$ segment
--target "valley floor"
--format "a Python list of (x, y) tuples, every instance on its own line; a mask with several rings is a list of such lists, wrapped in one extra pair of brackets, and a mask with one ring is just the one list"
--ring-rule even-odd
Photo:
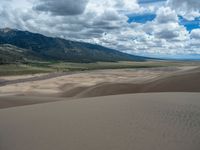
[[(198, 66), (186, 66), (184, 67), (169, 67), (134, 69), (98, 70), (82, 72), (64, 73), (56, 73), (35, 75), (4, 77), (0, 77), (1, 82), (0, 85), (0, 108), (3, 108), (31, 104), (48, 102), (53, 100), (48, 100), (48, 97), (54, 97), (56, 102), (56, 98), (72, 99), (103, 96), (136, 93), (163, 92), (200, 92), (200, 70)], [(33, 100), (27, 99), (27, 97), (37, 97), (37, 101)]]
[(81, 72), (31, 75), (19, 76), (8, 76), (0, 77), (1, 82), (0, 87), (0, 149), (5, 150), (67, 150), (65, 149), (75, 150), (79, 149), (84, 150), (126, 150), (130, 149), (143, 150), (199, 150), (200, 144), (200, 68), (194, 64), (190, 66), (180, 66), (162, 67), (137, 69), (97, 70)]

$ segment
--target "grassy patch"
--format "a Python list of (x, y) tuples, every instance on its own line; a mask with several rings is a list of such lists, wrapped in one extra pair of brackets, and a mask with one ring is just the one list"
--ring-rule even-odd
[(40, 73), (59, 72), (78, 71), (90, 70), (105, 69), (116, 69), (135, 68), (150, 68), (161, 67), (178, 66), (182, 66), (197, 65), (196, 63), (192, 62), (177, 62), (163, 61), (159, 61), (139, 62), (129, 62), (125, 61), (119, 62), (107, 62), (87, 63), (79, 63), (59, 62), (41, 62), (38, 61), (34, 62), (30, 62), (26, 64), (14, 64), (4, 65), (0, 65), (0, 76), (12, 75), (16, 75), (35, 74)]
[(28, 65), (23, 65), (19, 64), (15, 65), (16, 64), (12, 64), (10, 65), (0, 65), (0, 76), (15, 75), (19, 75), (32, 74), (45, 73), (52, 72), (55, 71), (50, 68), (41, 68)]

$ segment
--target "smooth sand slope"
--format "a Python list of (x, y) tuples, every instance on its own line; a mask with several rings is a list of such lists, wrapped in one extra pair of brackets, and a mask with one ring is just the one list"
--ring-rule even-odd
[(61, 98), (57, 98), (53, 97), (55, 98), (47, 97), (39, 97), (33, 96), (35, 97), (27, 96), (4, 96), (0, 97), (0, 109), (12, 107), (22, 106), (26, 105), (30, 105), (42, 103), (46, 103), (58, 101), (66, 101), (71, 99)]
[(141, 93), (162, 92), (200, 92), (200, 69), (194, 69), (196, 70), (192, 70), (185, 72), (177, 73), (159, 78), (158, 79), (150, 80), (149, 82), (145, 83), (136, 83), (138, 84), (132, 83), (107, 83), (91, 87), (86, 90), (82, 92), (77, 91), (78, 94), (76, 96), (81, 98), (82, 97), (92, 97), (101, 96), (122, 94), (131, 93)]
[(152, 94), (139, 94), (102, 97), (67, 101), (13, 108), (5, 109), (0, 109), (0, 149), (3, 150), (85, 150), (199, 150), (200, 146), (200, 94), (194, 93), (163, 93), (161, 94), (156, 93)]

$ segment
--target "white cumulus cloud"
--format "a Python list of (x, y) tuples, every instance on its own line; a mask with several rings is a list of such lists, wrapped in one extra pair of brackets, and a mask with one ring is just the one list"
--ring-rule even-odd
[[(145, 6), (140, 6), (137, 0), (56, 0), (24, 0), (20, 1), (16, 0), (9, 0), (11, 1), (2, 0), (0, 4), (0, 17), (1, 21), (0, 28), (9, 27), (36, 32), (51, 36), (61, 37), (67, 39), (87, 42), (99, 44), (122, 51), (141, 55), (146, 54), (171, 55), (175, 54), (200, 53), (199, 46), (200, 48), (200, 29), (193, 30), (190, 34), (183, 25), (180, 25), (178, 16), (181, 15), (185, 18), (191, 20), (198, 16), (199, 16), (200, 1), (198, 0), (169, 0), (162, 6), (156, 4)], [(128, 14), (138, 14), (149, 13), (147, 12), (155, 13), (156, 15), (155, 19), (151, 21), (147, 21), (146, 23), (135, 23), (137, 22), (128, 23)]]

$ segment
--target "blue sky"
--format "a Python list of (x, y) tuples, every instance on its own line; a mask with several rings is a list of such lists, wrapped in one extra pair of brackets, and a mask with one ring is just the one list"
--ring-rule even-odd
[(194, 29), (196, 29), (200, 28), (200, 17), (197, 17), (193, 20), (189, 20), (185, 19), (181, 16), (179, 16), (179, 23), (180, 25), (184, 25), (189, 32), (190, 32)]
[(138, 23), (145, 23), (149, 21), (153, 21), (156, 17), (156, 14), (148, 13), (150, 14), (132, 14), (128, 15), (128, 19), (129, 17), (128, 22), (129, 23), (135, 22)]
[[(129, 14), (128, 17), (129, 17), (128, 22), (130, 23), (134, 22), (141, 23), (145, 23), (149, 21), (153, 21), (156, 17), (156, 12), (152, 13), (151, 11), (150, 13), (134, 14)], [(190, 32), (194, 29), (196, 29), (200, 28), (200, 17), (195, 17), (194, 19), (190, 20), (187, 19), (180, 15), (178, 16), (179, 20), (179, 24), (185, 26), (188, 31)], [(149, 5), (149, 6), (154, 4), (155, 6), (158, 3), (162, 2), (162, 5), (165, 5), (165, 2), (167, 2), (167, 0), (138, 0), (138, 3), (141, 5)], [(191, 2), (192, 4), (192, 1)]]
[(167, 0), (138, 0), (138, 3), (141, 4), (147, 4), (161, 2), (165, 2)]
[[(131, 23), (145, 23), (149, 21), (149, 22), (154, 20), (156, 18), (156, 14), (154, 13), (146, 13), (142, 14), (131, 14), (127, 15), (128, 17), (128, 21), (126, 22)], [(199, 29), (200, 27), (200, 17), (195, 17), (194, 20), (188, 20), (182, 17), (183, 16), (178, 16), (179, 20), (179, 24), (182, 25), (190, 32), (194, 29)], [(154, 1), (155, 3), (155, 0)]]
[(40, 33), (48, 36), (59, 37), (71, 40), (87, 42), (101, 45), (125, 52), (138, 55), (171, 58), (182, 58), (195, 59), (200, 58), (200, 0), (100, 0), (35, 0), (1, 0), (0, 7), (0, 19), (1, 21), (0, 28), (8, 27), (23, 30)]

